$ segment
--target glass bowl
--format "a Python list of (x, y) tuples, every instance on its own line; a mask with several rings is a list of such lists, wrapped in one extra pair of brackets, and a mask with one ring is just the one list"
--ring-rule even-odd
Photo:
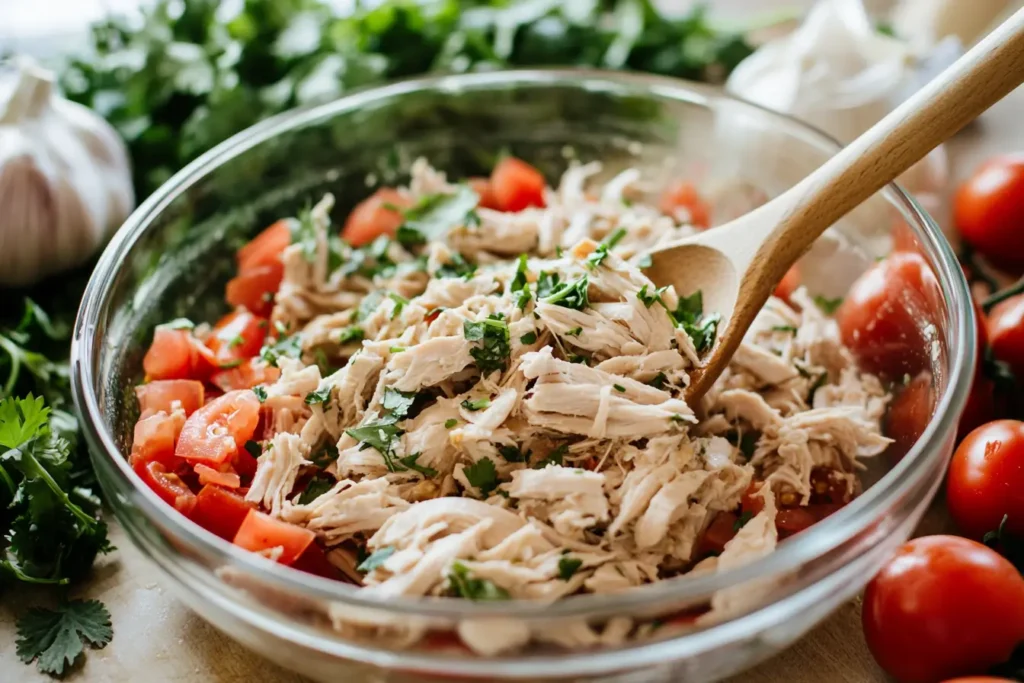
[[(935, 276), (924, 305), (913, 303), (923, 335), (905, 349), (908, 366), (924, 363), (931, 379), (933, 419), (906, 450), (875, 458), (864, 473), (865, 492), (842, 510), (782, 544), (774, 554), (728, 572), (675, 578), (614, 595), (577, 595), (553, 604), (477, 603), (440, 599), (374, 599), (351, 586), (298, 572), (232, 546), (180, 516), (143, 485), (127, 463), (137, 410), (132, 388), (142, 379), (141, 361), (155, 324), (181, 316), (207, 320), (224, 310), (222, 289), (234, 266), (233, 251), (257, 230), (332, 191), (337, 199), (335, 223), (375, 184), (399, 183), (414, 159), (422, 155), (453, 177), (484, 174), (505, 149), (527, 160), (555, 179), (571, 158), (645, 167), (655, 179), (686, 177), (712, 197), (718, 223), (791, 186), (839, 149), (829, 137), (799, 122), (695, 84), (640, 75), (565, 70), (482, 73), (412, 80), (349, 95), (331, 103), (283, 114), (236, 135), (185, 168), (143, 203), (109, 244), (91, 278), (76, 325), (72, 350), (74, 392), (101, 485), (118, 520), (141, 551), (162, 570), (183, 601), (224, 632), (279, 663), (320, 680), (555, 679), (619, 681), (704, 681), (724, 677), (783, 649), (860, 590), (894, 548), (908, 537), (940, 484), (974, 368), (974, 325), (966, 281), (934, 222), (897, 186), (890, 185), (823, 236), (800, 265), (805, 285), (825, 297), (842, 296), (856, 276), (891, 248), (893, 228), (922, 255)], [(533, 632), (555, 633), (588, 624), (597, 634), (612, 619), (648, 623), (646, 636), (620, 646), (571, 651), (537, 646), (513, 655), (490, 658), (467, 655), (445, 632), (501, 626), (501, 619), (523, 620)], [(744, 591), (742, 607), (713, 622), (676, 617), (724, 589)], [(430, 634), (417, 648), (407, 648), (407, 634), (419, 630)], [(335, 629), (331, 620), (341, 615), (350, 626)], [(352, 628), (351, 620), (389, 627)]]

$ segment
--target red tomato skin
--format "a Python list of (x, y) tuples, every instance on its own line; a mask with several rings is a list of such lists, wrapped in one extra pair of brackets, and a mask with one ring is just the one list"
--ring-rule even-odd
[(720, 512), (714, 518), (698, 542), (695, 557), (700, 558), (713, 553), (721, 553), (725, 546), (736, 534), (735, 526), (738, 519), (737, 515), (731, 512)]
[(483, 208), (498, 210), (499, 206), (493, 191), (490, 180), (486, 178), (475, 177), (468, 180), (468, 183), (471, 188), (479, 197), (478, 207)]
[(140, 406), (141, 418), (148, 417), (159, 412), (172, 413), (175, 401), (179, 402), (187, 417), (204, 404), (204, 386), (201, 382), (193, 380), (158, 380), (135, 387), (135, 393)]
[(217, 372), (210, 378), (210, 382), (225, 393), (236, 390), (249, 389), (261, 384), (269, 384), (275, 382), (280, 376), (280, 369), (261, 362), (255, 362), (255, 359), (246, 359), (238, 366)]
[(255, 267), (270, 265), (280, 262), (282, 253), (291, 244), (291, 219), (280, 219), (265, 229), (248, 243), (240, 248), (235, 256), (239, 273)]
[(135, 426), (132, 450), (129, 461), (132, 466), (144, 466), (150, 462), (160, 462), (168, 471), (175, 471), (185, 462), (175, 456), (176, 443), (185, 422), (183, 415), (178, 413), (156, 413), (140, 419)]
[(1005, 514), (1007, 518), (1007, 529), (1014, 534), (1024, 534), (1024, 422), (1013, 420), (997, 420), (977, 428), (966, 437), (955, 452), (949, 467), (947, 485), (947, 504), (952, 518), (962, 533), (979, 540), (986, 532), (996, 530)]
[(263, 345), (269, 326), (267, 319), (257, 316), (242, 308), (227, 314), (218, 321), (206, 343), (207, 347), (214, 353), (218, 367), (228, 369), (239, 366), (241, 362), (258, 355)]
[(953, 199), (954, 221), (962, 237), (980, 253), (995, 265), (1018, 272), (1024, 268), (1024, 230), (1020, 229), (1024, 222), (1024, 154), (997, 156), (981, 165), (970, 178), (957, 189)]
[(1019, 381), (1024, 381), (1024, 294), (1020, 294), (1001, 302), (992, 309), (988, 317), (987, 330), (993, 354), (997, 359), (1007, 363)]
[(800, 285), (800, 276), (798, 267), (794, 265), (786, 272), (783, 278), (776, 287), (773, 293), (774, 296), (789, 303), (792, 295)]
[(209, 531), (226, 540), (231, 541), (236, 534), (250, 510), (255, 509), (255, 505), (244, 500), (243, 496), (212, 484), (206, 484), (198, 493), (195, 506), (191, 516), (192, 520)]
[(916, 377), (897, 394), (890, 405), (886, 420), (885, 434), (895, 442), (891, 447), (896, 457), (901, 457), (907, 453), (921, 435), (929, 423), (934, 410), (934, 393), (930, 374), (922, 373)]
[(175, 329), (159, 326), (155, 329), (153, 341), (143, 360), (143, 367), (148, 380), (198, 379), (205, 380), (216, 368), (214, 356), (189, 330)]
[(495, 202), (499, 210), (507, 212), (518, 212), (530, 207), (545, 207), (544, 192), (546, 183), (542, 174), (531, 165), (515, 157), (506, 157), (501, 159), (492, 171), (490, 182)]
[(151, 461), (144, 464), (140, 463), (133, 468), (146, 484), (151, 489), (163, 500), (183, 514), (189, 516), (195, 507), (196, 499), (195, 495), (176, 473), (168, 472), (163, 463), (156, 461)]
[(927, 683), (984, 670), (1007, 659), (1015, 646), (1024, 638), (1024, 581), (1013, 565), (992, 550), (971, 540), (952, 536), (929, 536), (915, 539), (902, 546), (891, 560), (868, 585), (864, 597), (862, 620), (866, 641), (877, 662), (892, 676), (904, 683)]
[(217, 469), (223, 464), (232, 460), (247, 440), (251, 439), (258, 423), (260, 403), (254, 393), (248, 390), (238, 390), (226, 394), (208, 403), (189, 417), (182, 429), (175, 451), (176, 455), (193, 464), (202, 463)]
[(347, 218), (341, 234), (343, 239), (353, 246), (359, 247), (372, 242), (381, 235), (393, 237), (404, 221), (402, 213), (390, 207), (401, 209), (411, 206), (412, 202), (409, 197), (393, 188), (385, 187), (377, 190), (373, 195), (356, 205)]
[(273, 549), (280, 546), (284, 549), (277, 561), (282, 564), (289, 565), (294, 563), (314, 540), (315, 534), (310, 530), (275, 519), (254, 509), (248, 512), (232, 542), (242, 548), (255, 552)]
[(836, 316), (843, 342), (852, 350), (864, 370), (894, 378), (907, 374), (914, 375), (928, 366), (927, 346), (921, 325), (932, 317), (928, 313), (936, 308), (931, 303), (938, 290), (933, 273), (919, 253), (895, 252), (873, 266), (855, 282), (837, 311)]
[(680, 181), (666, 188), (660, 199), (659, 204), (660, 211), (669, 216), (675, 217), (677, 210), (683, 207), (688, 212), (691, 225), (701, 229), (707, 229), (710, 225), (710, 207), (700, 195), (696, 188), (690, 181)]
[(941, 683), (1018, 683), (1012, 679), (986, 676), (969, 676), (967, 677), (961, 677), (944, 681)]
[(280, 287), (284, 273), (283, 263), (278, 261), (270, 263), (251, 267), (241, 272), (227, 283), (225, 294), (226, 301), (231, 305), (237, 307), (243, 307), (258, 316), (267, 317), (272, 313), (274, 302), (274, 296)]
[(328, 560), (324, 551), (317, 543), (311, 543), (291, 566), (294, 568), (315, 575), (330, 579), (340, 579), (340, 571)]
[(228, 489), (239, 489), (241, 485), (240, 478), (238, 474), (232, 471), (224, 471), (216, 470), (206, 465), (199, 463), (194, 466), (194, 471), (198, 478), (199, 484), (204, 485), (213, 484)]

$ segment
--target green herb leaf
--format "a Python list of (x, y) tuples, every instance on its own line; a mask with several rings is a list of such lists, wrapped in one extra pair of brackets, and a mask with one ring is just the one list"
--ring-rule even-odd
[(508, 462), (527, 462), (531, 454), (531, 450), (524, 453), (517, 445), (503, 445), (498, 447), (499, 454)]
[(405, 305), (406, 305), (410, 302), (403, 297), (393, 292), (388, 292), (387, 295), (395, 304), (390, 319), (393, 320), (399, 316), (403, 310)]
[(453, 193), (429, 195), (421, 198), (416, 205), (403, 211), (405, 221), (399, 228), (395, 238), (404, 246), (410, 247), (441, 239), (453, 228), (460, 226), (472, 226), (480, 223), (475, 211), (480, 198), (468, 185), (458, 185)]
[(311, 479), (299, 497), (297, 501), (299, 505), (305, 505), (311, 503), (325, 493), (331, 490), (336, 482), (330, 475), (320, 473)]
[(815, 304), (827, 315), (833, 315), (836, 311), (843, 301), (843, 297), (831, 299), (819, 295), (814, 297)]
[(668, 381), (668, 379), (664, 372), (660, 372), (653, 378), (647, 382), (647, 384), (660, 390), (663, 390), (665, 386)]
[(795, 326), (787, 325), (776, 325), (771, 328), (771, 331), (776, 332), (791, 333), (796, 334), (798, 330)]
[(472, 400), (468, 399), (464, 400), (461, 404), (462, 407), (469, 411), (474, 412), (488, 408), (490, 405), (490, 399), (486, 398), (481, 398)]
[(382, 407), (389, 412), (392, 417), (397, 421), (399, 421), (407, 416), (417, 396), (417, 392), (403, 392), (391, 387), (385, 387), (382, 403)]
[(296, 359), (300, 357), (302, 349), (301, 344), (301, 339), (297, 334), (292, 336), (282, 337), (272, 344), (266, 345), (261, 349), (260, 357), (270, 365), (274, 367), (278, 367), (278, 362), (280, 358), (285, 357)]
[(465, 338), (469, 341), (480, 342), (469, 351), (481, 373), (487, 374), (494, 371), (504, 371), (507, 366), (511, 352), (509, 327), (500, 314), (493, 314), (483, 321), (465, 321), (463, 328)]
[(372, 571), (382, 566), (389, 557), (394, 554), (396, 549), (390, 546), (386, 546), (375, 551), (359, 564), (356, 569), (360, 572), (367, 573)]
[(580, 336), (583, 330), (583, 327), (576, 327), (565, 332), (565, 336), (569, 336), (576, 337)]
[(458, 420), (454, 418), (450, 418), (445, 421), (444, 425), (446, 429), (451, 429), (458, 425)]
[(547, 457), (533, 465), (533, 469), (542, 469), (550, 465), (555, 465), (562, 466), (564, 457), (568, 452), (568, 444), (562, 444), (552, 451), (551, 451)]
[(248, 440), (244, 445), (245, 450), (251, 455), (255, 458), (259, 458), (262, 454), (262, 448), (260, 444), (256, 441), (252, 440)]
[(518, 259), (516, 272), (510, 284), (510, 291), (516, 294), (516, 305), (519, 310), (525, 310), (531, 299), (531, 295), (528, 283), (528, 259), (526, 254), (521, 254)]
[(498, 478), (496, 469), (492, 460), (487, 457), (483, 457), (478, 461), (464, 468), (464, 473), (469, 483), (479, 490), (482, 496), (486, 498), (498, 485)]
[(537, 334), (534, 332), (530, 332), (521, 336), (520, 337), (520, 343), (524, 345), (530, 345), (534, 344), (537, 340)]
[(343, 345), (347, 343), (355, 343), (363, 341), (365, 337), (365, 333), (362, 327), (354, 326), (350, 326), (340, 330), (338, 336), (338, 344)]
[(627, 392), (626, 391), (625, 387), (621, 385), (617, 384), (614, 384), (613, 387), (616, 391), (623, 393)]
[(308, 405), (321, 404), (325, 403), (330, 399), (331, 393), (331, 389), (330, 385), (308, 393), (305, 398), (305, 404)]
[(265, 386), (261, 385), (257, 385), (251, 389), (261, 404), (265, 402), (268, 397), (267, 392)]
[(506, 600), (510, 599), (509, 593), (489, 580), (472, 578), (468, 569), (462, 562), (456, 561), (452, 563), (448, 578), (450, 589), (454, 595), (475, 601), (487, 601)]
[[(587, 275), (583, 275), (576, 281), (569, 283), (560, 283), (555, 286), (551, 293), (541, 299), (545, 303), (582, 311), (589, 306), (588, 292), (589, 280)], [(539, 291), (537, 297), (541, 297)]]
[(748, 521), (754, 517), (754, 513), (748, 510), (741, 513), (733, 525), (733, 529), (736, 533), (747, 524)]
[(68, 602), (63, 602), (54, 610), (36, 608), (27, 612), (18, 622), (17, 654), (25, 664), (37, 660), (37, 668), (42, 673), (60, 676), (64, 674), (67, 667), (73, 665), (82, 652), (86, 643), (95, 648), (102, 648), (110, 642), (113, 634), (109, 613), (100, 601), (92, 600), (85, 601), (76, 600)]
[(433, 468), (426, 466), (417, 465), (417, 460), (423, 454), (419, 453), (415, 453), (399, 458), (399, 463), (406, 469), (415, 471), (429, 478), (437, 476), (438, 472)]
[(434, 276), (443, 278), (448, 277), (456, 277), (469, 280), (474, 276), (477, 270), (477, 266), (466, 261), (462, 255), (457, 252), (453, 252), (449, 258), (449, 262), (443, 265), (435, 271)]
[(560, 579), (564, 581), (569, 581), (582, 566), (583, 562), (581, 559), (571, 557), (567, 555), (563, 555), (559, 560), (558, 565), (558, 574)]

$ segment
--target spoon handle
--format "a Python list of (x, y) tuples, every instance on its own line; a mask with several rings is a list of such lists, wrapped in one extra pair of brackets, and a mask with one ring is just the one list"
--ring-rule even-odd
[(752, 262), (763, 268), (762, 277), (772, 286), (824, 230), (909, 168), (1024, 81), (1024, 12), (1022, 8), (952, 65), (789, 191), (780, 220), (767, 227), (769, 231)]

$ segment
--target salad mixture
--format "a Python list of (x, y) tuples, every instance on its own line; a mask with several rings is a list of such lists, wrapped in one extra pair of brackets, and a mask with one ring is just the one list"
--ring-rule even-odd
[[(769, 300), (725, 373), (697, 407), (682, 399), (689, 373), (714, 342), (719, 317), (702, 307), (701, 295), (657, 286), (642, 273), (645, 250), (707, 226), (710, 209), (688, 184), (657, 194), (633, 168), (600, 182), (601, 164), (572, 165), (553, 190), (528, 163), (506, 156), (488, 178), (453, 183), (422, 159), (414, 164), (408, 187), (381, 189), (351, 211), (340, 234), (330, 225), (331, 195), (298, 217), (273, 224), (237, 253), (238, 274), (226, 287), (232, 311), (213, 326), (178, 320), (159, 326), (144, 361), (147, 382), (136, 388), (141, 411), (130, 461), (143, 480), (177, 510), (224, 539), (283, 564), (357, 584), (382, 596), (450, 596), (473, 600), (529, 599), (551, 601), (576, 593), (612, 593), (683, 573), (721, 571), (773, 551), (779, 541), (829, 515), (857, 494), (859, 460), (882, 453), (890, 442), (879, 428), (890, 394), (877, 376), (860, 371), (827, 305), (800, 288)], [(464, 641), (485, 654), (522, 644), (513, 636)], [(551, 633), (549, 639), (570, 646), (593, 644), (573, 633)], [(741, 596), (723, 594), (709, 609), (725, 610)]]

